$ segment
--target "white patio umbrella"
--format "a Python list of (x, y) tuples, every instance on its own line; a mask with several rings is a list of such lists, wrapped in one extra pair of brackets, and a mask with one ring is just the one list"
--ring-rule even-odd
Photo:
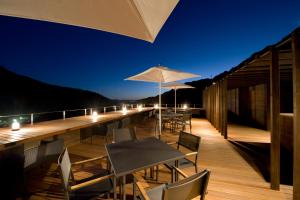
[(183, 83), (177, 82), (170, 82), (172, 83), (167, 83), (162, 85), (162, 88), (174, 89), (175, 93), (174, 98), (175, 106), (174, 104), (175, 114), (176, 112), (176, 91), (179, 89), (191, 89), (196, 87), (194, 87)]
[(160, 66), (154, 66), (156, 67), (152, 67), (145, 71), (139, 74), (130, 77), (125, 79), (126, 80), (140, 81), (149, 82), (155, 82), (159, 84), (159, 137), (161, 134), (161, 84), (164, 83), (172, 82), (180, 80), (192, 78), (199, 77), (198, 75), (190, 73), (170, 69), (166, 67)]
[(179, 1), (180, 0), (0, 0), (0, 15), (10, 16), (24, 18), (39, 20), (72, 25), (100, 30), (128, 36), (148, 41), (153, 42), (165, 22)]

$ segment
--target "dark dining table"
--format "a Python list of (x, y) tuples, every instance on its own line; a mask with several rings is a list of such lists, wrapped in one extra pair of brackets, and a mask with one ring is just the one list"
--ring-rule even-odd
[[(126, 175), (161, 164), (167, 163), (171, 161), (176, 161), (180, 159), (185, 157), (185, 155), (176, 149), (172, 147), (164, 142), (154, 137), (151, 137), (139, 140), (138, 140), (107, 144), (106, 147), (107, 154), (111, 164), (116, 179), (118, 178), (122, 178), (123, 182), (121, 186), (123, 191), (122, 199), (126, 199), (125, 188), (125, 181)], [(114, 190), (114, 199), (116, 199), (116, 193)]]

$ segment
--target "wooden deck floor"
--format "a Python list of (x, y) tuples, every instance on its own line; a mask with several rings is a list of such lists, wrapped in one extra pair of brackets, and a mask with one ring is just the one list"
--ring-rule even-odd
[[(281, 191), (274, 191), (269, 189), (269, 185), (257, 171), (253, 169), (249, 163), (234, 149), (231, 143), (223, 139), (221, 135), (213, 128), (207, 120), (203, 119), (193, 119), (192, 123), (193, 125), (192, 133), (202, 137), (201, 146), (200, 161), (199, 165), (201, 169), (209, 169), (212, 173), (208, 188), (207, 200), (246, 200), (251, 199), (259, 200), (268, 199), (272, 200), (287, 199), (292, 199), (292, 187), (281, 185)], [(60, 184), (60, 180), (56, 170), (56, 166), (53, 162), (50, 167), (42, 170), (36, 170), (29, 176), (27, 188), (31, 193), (30, 199), (63, 199), (63, 195)], [(102, 140), (96, 136), (93, 140), (93, 144), (78, 144), (79, 136), (75, 133), (64, 136), (69, 147), (72, 161), (101, 155), (105, 152)], [(137, 132), (139, 139), (150, 135), (154, 135), (154, 126), (153, 121), (142, 124), (137, 124)], [(162, 136), (163, 140), (172, 141), (177, 141), (177, 135), (167, 132)], [(159, 181), (162, 182), (169, 180), (169, 173), (163, 168)], [(194, 173), (193, 167), (183, 170), (188, 174)], [(85, 176), (85, 173), (77, 173), (77, 177)], [(238, 127), (240, 128), (238, 132), (243, 131), (242, 127)], [(150, 188), (154, 184), (149, 184)], [(94, 166), (87, 166), (92, 168)]]
[(228, 138), (235, 141), (252, 142), (266, 143), (270, 143), (270, 132), (265, 130), (245, 126), (236, 124), (229, 124), (228, 127)]

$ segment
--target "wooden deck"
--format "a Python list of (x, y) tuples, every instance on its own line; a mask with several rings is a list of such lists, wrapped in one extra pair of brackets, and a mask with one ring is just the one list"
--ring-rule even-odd
[(229, 124), (228, 127), (228, 139), (236, 141), (249, 142), (268, 143), (270, 143), (271, 136), (269, 131), (264, 130), (246, 126), (235, 124)]
[[(202, 137), (201, 146), (200, 161), (199, 165), (201, 169), (208, 168), (212, 173), (208, 188), (207, 200), (249, 200), (247, 199), (259, 200), (268, 199), (272, 200), (287, 199), (292, 199), (292, 186), (281, 185), (281, 191), (276, 191), (270, 190), (270, 184), (265, 181), (259, 172), (255, 171), (251, 166), (233, 147), (231, 143), (223, 139), (221, 136), (206, 119), (192, 119), (193, 126), (192, 133)], [(30, 199), (63, 199), (63, 194), (61, 190), (60, 180), (56, 168), (56, 164), (52, 163), (49, 168), (45, 168), (31, 172), (28, 179), (27, 187), (30, 192)], [(101, 155), (105, 152), (103, 144), (104, 140), (96, 137), (93, 140), (93, 144), (79, 144), (79, 135), (75, 133), (63, 135), (68, 145), (71, 156), (71, 160), (76, 161), (82, 159)], [(154, 135), (154, 120), (144, 123), (136, 124), (138, 137), (141, 138)], [(170, 180), (170, 176), (167, 170), (162, 167), (160, 175), (159, 182), (165, 182)], [(172, 141), (177, 141), (177, 135), (167, 132), (162, 136), (163, 140)], [(77, 178), (83, 176), (89, 175), (88, 171), (78, 173), (74, 173)], [(194, 173), (193, 167), (183, 170), (188, 174)], [(93, 170), (95, 164), (86, 167)], [(151, 188), (155, 184), (148, 183), (148, 184)], [(132, 191), (128, 188), (128, 194)], [(243, 131), (241, 126), (239, 131)]]

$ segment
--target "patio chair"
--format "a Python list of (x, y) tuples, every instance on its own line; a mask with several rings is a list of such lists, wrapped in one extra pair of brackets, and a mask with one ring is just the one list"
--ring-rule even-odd
[(191, 133), (192, 125), (191, 121), (192, 117), (192, 114), (188, 113), (183, 113), (183, 116), (182, 117), (177, 119), (176, 122), (176, 127), (180, 126), (182, 131), (184, 131), (187, 125), (188, 126), (190, 127), (190, 131)]
[[(171, 121), (169, 117), (162, 117), (161, 120), (161, 124), (162, 130), (165, 129), (169, 124), (170, 130), (172, 130), (171, 123)], [(155, 132), (159, 131), (159, 114), (156, 114), (155, 117), (156, 122), (155, 127)]]
[[(177, 148), (178, 150), (182, 147), (192, 152), (190, 152), (185, 154), (186, 157), (193, 156), (195, 156), (194, 160), (191, 160), (187, 158), (180, 159), (178, 162), (178, 168), (184, 168), (192, 166), (194, 166), (196, 174), (197, 172), (198, 174), (198, 161), (200, 149), (201, 137), (188, 133), (181, 131), (179, 135), (178, 142), (177, 142), (173, 144), (177, 144)], [(171, 162), (164, 165), (172, 171), (172, 182), (174, 182), (173, 170), (175, 166), (175, 161)]]
[(121, 120), (121, 128), (125, 128), (129, 126), (131, 122), (130, 118), (128, 117), (124, 118)]
[(136, 129), (135, 127), (133, 128), (127, 128), (113, 129), (113, 143), (121, 142), (126, 141), (135, 140), (137, 139), (136, 134)]
[(210, 171), (206, 170), (195, 174), (189, 177), (183, 172), (177, 168), (174, 168), (174, 170), (185, 178), (175, 183), (165, 184), (155, 187), (147, 191), (144, 189), (139, 178), (135, 176), (136, 180), (135, 183), (140, 192), (140, 199), (147, 200), (190, 200), (201, 195), (200, 200), (204, 200), (207, 192), (207, 188), (210, 175)]
[(106, 143), (108, 143), (108, 141), (111, 137), (112, 139), (113, 134), (113, 130), (116, 129), (118, 129), (119, 125), (119, 121), (115, 121), (115, 122), (107, 124), (106, 129), (107, 127), (106, 132), (106, 133), (104, 137), (105, 137)]
[(66, 199), (77, 199), (75, 200), (84, 199), (91, 199), (105, 194), (108, 195), (113, 188), (113, 174), (109, 174), (109, 170), (103, 169), (96, 175), (77, 181), (74, 178), (72, 171), (72, 166), (77, 165), (81, 165), (88, 162), (99, 160), (107, 158), (106, 156), (99, 157), (77, 162), (75, 163), (71, 163), (70, 160), (67, 147), (60, 155), (58, 159), (58, 165), (60, 170), (61, 178), (63, 186)]

